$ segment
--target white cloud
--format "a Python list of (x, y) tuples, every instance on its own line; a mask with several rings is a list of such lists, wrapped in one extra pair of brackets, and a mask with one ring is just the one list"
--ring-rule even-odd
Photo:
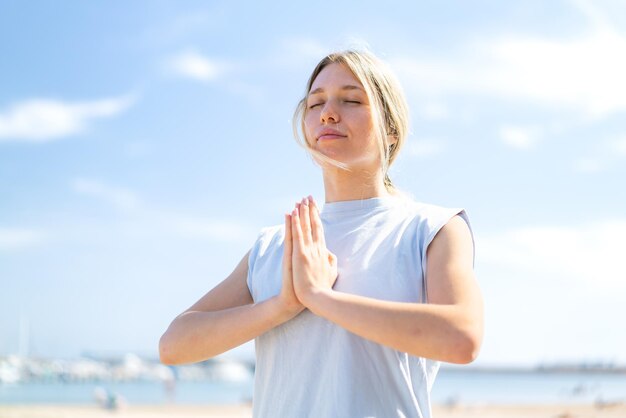
[(470, 41), (456, 55), (444, 58), (422, 54), (395, 57), (389, 61), (408, 87), (422, 95), (433, 97), (452, 94), (473, 94), (527, 102), (553, 108), (573, 110), (594, 118), (626, 110), (626, 84), (623, 79), (626, 69), (626, 37), (612, 27), (599, 11), (584, 3), (587, 10), (583, 10), (590, 24), (575, 37), (550, 39), (534, 36), (503, 36), (493, 39), (481, 39)]
[(613, 26), (610, 22), (606, 15), (591, 2), (586, 0), (570, 0), (569, 3), (583, 15), (591, 26), (596, 28), (602, 30), (612, 29)]
[(126, 212), (136, 211), (140, 206), (140, 199), (135, 193), (130, 190), (124, 188), (112, 186), (98, 181), (87, 179), (78, 178), (73, 180), (71, 184), (72, 189), (77, 192), (103, 201), (121, 211)]
[(626, 51), (626, 38), (615, 32), (605, 31), (587, 34), (572, 40), (551, 40), (532, 38), (504, 39), (485, 46), (486, 52), (491, 54), (495, 65), (485, 72), (491, 81), (484, 86), (492, 91), (499, 91), (515, 98), (526, 99), (550, 105), (561, 105), (577, 108), (592, 116), (601, 116), (618, 111), (626, 110), (626, 86), (622, 81), (623, 74), (626, 73), (626, 56), (619, 51)]
[(540, 130), (535, 127), (527, 127), (507, 125), (500, 126), (499, 135), (500, 139), (506, 144), (514, 148), (525, 150), (532, 148), (536, 144), (540, 137)]
[(606, 359), (621, 356), (625, 342), (623, 333), (611, 332), (615, 318), (622, 318), (626, 313), (622, 298), (626, 291), (626, 266), (623, 262), (623, 254), (626, 247), (626, 217), (571, 225), (552, 226), (546, 225), (513, 228), (476, 237), (477, 273), (485, 299), (486, 335), (482, 358), (492, 360), (541, 362), (570, 359), (579, 361), (593, 357)]
[(172, 72), (180, 76), (204, 82), (212, 81), (218, 78), (224, 71), (224, 64), (219, 64), (197, 52), (192, 50), (180, 52), (180, 53), (170, 58), (167, 65)]
[(13, 105), (5, 112), (0, 114), (0, 141), (15, 141), (44, 142), (76, 134), (85, 130), (93, 119), (113, 116), (127, 109), (135, 101), (132, 96), (119, 97), (86, 102), (68, 102), (46, 99), (34, 99), (21, 102)]
[(17, 250), (37, 245), (41, 243), (45, 240), (45, 234), (40, 231), (32, 229), (7, 227), (0, 227), (0, 251), (9, 250)]
[(446, 147), (445, 143), (441, 140), (428, 138), (419, 138), (415, 139), (412, 139), (406, 143), (406, 148), (403, 152), (412, 157), (424, 158), (428, 158), (440, 154), (444, 151)]
[(519, 228), (480, 238), (477, 245), (478, 251), (477, 255), (481, 262), (506, 266), (513, 271), (526, 271), (530, 273), (529, 277), (533, 277), (543, 280), (576, 280), (588, 283), (624, 285), (626, 280), (626, 266), (623, 262), (623, 253), (626, 246), (626, 219), (618, 219), (591, 223), (573, 227), (560, 226), (551, 228), (546, 226)]

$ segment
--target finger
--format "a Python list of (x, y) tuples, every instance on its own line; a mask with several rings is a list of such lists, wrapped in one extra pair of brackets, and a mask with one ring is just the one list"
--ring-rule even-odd
[(299, 208), (295, 208), (291, 215), (291, 225), (292, 241), (293, 245), (292, 250), (292, 254), (296, 252), (301, 250), (304, 246), (302, 235), (302, 233), (299, 216)]
[(325, 242), (325, 238), (324, 234), (322, 221), (320, 217), (318, 208), (312, 197), (313, 196), (309, 196), (310, 205), (311, 209), (311, 220), (312, 238), (314, 242), (318, 242), (322, 244), (322, 246), (326, 246)]
[(300, 218), (303, 237), (303, 241), (306, 245), (312, 241), (311, 234), (311, 227), (310, 210), (309, 203), (307, 198), (303, 198), (300, 207)]
[(290, 268), (291, 264), (292, 256), (292, 242), (291, 221), (291, 217), (288, 213), (285, 216), (285, 227), (284, 250), (284, 261), (286, 267)]
[(332, 266), (336, 264), (337, 260), (336, 256), (332, 253), (333, 252), (328, 251), (328, 256), (329, 264)]

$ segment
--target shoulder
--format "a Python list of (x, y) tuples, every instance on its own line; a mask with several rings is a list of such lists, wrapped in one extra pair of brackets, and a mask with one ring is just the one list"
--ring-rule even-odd
[(262, 228), (259, 233), (255, 242), (250, 252), (249, 258), (253, 260), (266, 254), (276, 248), (282, 246), (284, 239), (284, 225), (275, 225)]
[(469, 225), (469, 221), (465, 209), (460, 207), (448, 207), (417, 201), (407, 197), (404, 197), (398, 200), (398, 207), (405, 213), (407, 218), (409, 218), (428, 234), (433, 236), (445, 225), (454, 218), (461, 218)]
[(471, 231), (467, 222), (459, 215), (453, 217), (442, 226), (432, 241), (431, 247), (439, 248), (443, 251), (454, 248), (456, 249), (461, 248), (472, 249), (473, 243)]
[(249, 290), (255, 302), (266, 299), (272, 295), (276, 294), (275, 290), (280, 284), (280, 277), (275, 274), (281, 268), (284, 238), (284, 225), (277, 225), (268, 227), (262, 228), (250, 251), (248, 259), (248, 273), (247, 282)]
[(418, 201), (408, 198), (402, 198), (405, 200), (401, 204), (412, 225), (411, 229), (417, 236), (417, 241), (420, 243), (421, 251), (425, 257), (426, 251), (437, 237), (444, 235), (446, 237), (436, 240), (447, 241), (451, 240), (455, 242), (459, 240), (465, 242), (469, 241), (473, 245), (473, 239), (472, 230), (466, 210), (460, 207), (447, 207)]
[(439, 260), (446, 263), (455, 260), (471, 269), (474, 265), (475, 249), (473, 233), (466, 214), (463, 209), (447, 212), (444, 217), (440, 220), (437, 226), (431, 230), (426, 249), (432, 264), (441, 265), (434, 260)]
[(276, 225), (264, 227), (260, 230), (257, 240), (264, 241), (262, 242), (274, 241), (278, 239), (284, 239), (284, 225)]

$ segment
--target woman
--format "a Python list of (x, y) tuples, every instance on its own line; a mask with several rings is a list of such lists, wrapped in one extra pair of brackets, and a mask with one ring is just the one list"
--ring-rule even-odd
[(174, 320), (160, 341), (161, 360), (168, 365), (201, 361), (256, 338), (254, 417), (430, 417), (430, 391), (440, 362), (469, 363), (476, 357), (482, 338), (482, 301), (473, 273), (473, 240), (465, 211), (414, 202), (396, 191), (386, 173), (406, 138), (408, 114), (403, 95), (393, 76), (379, 60), (367, 52), (347, 51), (326, 56), (314, 70), (307, 85), (306, 94), (295, 112), (294, 125), (300, 124), (304, 146), (322, 168), (326, 202), (321, 212), (311, 196), (302, 199), (285, 218), (284, 226), (266, 228), (230, 276)]

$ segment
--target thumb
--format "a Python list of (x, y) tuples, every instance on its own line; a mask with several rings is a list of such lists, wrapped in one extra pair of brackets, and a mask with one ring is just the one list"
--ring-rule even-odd
[(292, 241), (291, 220), (291, 216), (287, 214), (285, 216), (285, 229), (284, 248), (284, 252), (283, 256), (284, 260), (287, 264), (291, 264), (292, 250), (293, 245)]

